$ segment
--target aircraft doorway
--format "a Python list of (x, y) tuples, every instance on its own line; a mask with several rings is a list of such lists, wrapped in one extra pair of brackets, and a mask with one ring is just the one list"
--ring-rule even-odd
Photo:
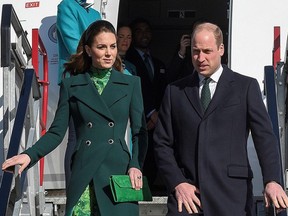
[(156, 56), (168, 66), (170, 61), (177, 50), (177, 46), (179, 45), (180, 39), (183, 34), (191, 34), (194, 22), (201, 20), (206, 20), (214, 23), (220, 26), (223, 32), (225, 49), (225, 55), (223, 59), (223, 63), (227, 63), (228, 37), (228, 26), (229, 22), (228, 18), (229, 0), (221, 0), (217, 1), (213, 0), (195, 0), (197, 1), (186, 0), (120, 0), (119, 9), (118, 24), (121, 23), (129, 24), (134, 18), (142, 17), (149, 21), (153, 30), (153, 35), (151, 45), (151, 50), (155, 56)]
[[(227, 0), (216, 1), (210, 0), (196, 0), (194, 1), (188, 0), (120, 0), (119, 7), (118, 26), (128, 25), (136, 19), (143, 18), (149, 22), (152, 29), (152, 40), (150, 44), (151, 32), (148, 24), (137, 26), (137, 32), (134, 43), (136, 44), (138, 49), (131, 49), (126, 53), (121, 55), (125, 66), (125, 61), (134, 64), (136, 70), (136, 74), (141, 77), (141, 83), (144, 107), (148, 131), (148, 148), (146, 157), (143, 168), (143, 174), (146, 175), (153, 195), (165, 195), (163, 182), (158, 174), (156, 164), (154, 160), (153, 139), (154, 124), (153, 120), (157, 121), (159, 108), (164, 94), (166, 85), (193, 72), (193, 67), (191, 63), (191, 57), (189, 57), (190, 46), (187, 47), (186, 58), (178, 54), (180, 41), (183, 34), (190, 35), (195, 22), (208, 21), (219, 25), (223, 32), (225, 48), (227, 47), (228, 35), (228, 7)], [(176, 55), (179, 63), (179, 58), (184, 59), (183, 64), (179, 67), (172, 69), (175, 59)], [(154, 70), (151, 70), (151, 60), (147, 60), (147, 56), (152, 56), (153, 62), (152, 66)], [(225, 54), (223, 63), (227, 63), (227, 54)], [(150, 45), (147, 53), (147, 48), (149, 43)], [(165, 64), (164, 68), (162, 62)]]

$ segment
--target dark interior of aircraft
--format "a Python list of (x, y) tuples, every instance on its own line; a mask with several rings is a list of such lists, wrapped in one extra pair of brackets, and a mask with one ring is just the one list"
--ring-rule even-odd
[(229, 20), (228, 18), (229, 0), (198, 0), (196, 1), (188, 0), (120, 0), (118, 23), (124, 23), (129, 24), (133, 19), (142, 17), (149, 21), (152, 27), (152, 33), (151, 52), (158, 58), (164, 62), (167, 67), (173, 55), (178, 51), (177, 46), (179, 45), (180, 39), (183, 34), (191, 34), (193, 25), (196, 22), (203, 20), (209, 21), (219, 25), (223, 32), (224, 40), (224, 44), (226, 49), (226, 53), (222, 59), (223, 63), (227, 63), (228, 31), (228, 26)]
[[(118, 26), (132, 24), (134, 19), (143, 18), (149, 22), (152, 29), (152, 40), (149, 49), (152, 56), (158, 58), (164, 63), (169, 75), (165, 76), (167, 82), (171, 82), (182, 77), (182, 72), (187, 72), (185, 76), (193, 73), (193, 67), (186, 51), (187, 57), (185, 61), (188, 67), (186, 69), (182, 68), (177, 68), (176, 74), (172, 69), (174, 62), (172, 60), (179, 50), (180, 40), (183, 34), (191, 35), (195, 23), (207, 21), (217, 24), (223, 31), (224, 46), (228, 48), (228, 29), (229, 19), (228, 14), (229, 4), (230, 0), (145, 0), (120, 0), (118, 19)], [(159, 177), (154, 180), (155, 171), (154, 167), (153, 156), (148, 156), (152, 154), (148, 149), (146, 164), (149, 164), (149, 169), (146, 168), (146, 173), (145, 170), (145, 163), (143, 169), (143, 174), (148, 177), (150, 187), (153, 195), (164, 195), (165, 193), (162, 180)], [(227, 51), (222, 58), (222, 63), (227, 63)], [(142, 75), (141, 79), (145, 81), (145, 76)], [(162, 83), (158, 80), (158, 88)], [(138, 30), (144, 32), (144, 28), (142, 25), (142, 30)], [(191, 46), (186, 48), (191, 51)], [(154, 94), (159, 93), (155, 89)], [(188, 66), (189, 60), (191, 67)], [(149, 30), (144, 33), (148, 34)], [(136, 56), (134, 52), (132, 56)], [(153, 85), (149, 86), (153, 89)]]

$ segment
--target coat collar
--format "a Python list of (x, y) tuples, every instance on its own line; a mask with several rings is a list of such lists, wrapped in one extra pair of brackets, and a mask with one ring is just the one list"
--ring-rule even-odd
[(92, 82), (88, 73), (80, 74), (70, 78), (72, 78), (70, 89), (71, 94), (70, 97), (74, 97), (78, 100), (82, 102), (95, 111), (102, 115), (103, 115), (113, 121), (113, 117), (109, 109), (118, 101), (125, 97), (127, 94), (122, 90), (121, 85), (129, 85), (129, 83), (121, 73), (113, 69), (109, 80), (106, 86), (103, 91), (101, 97), (97, 90)]
[(227, 66), (223, 66), (223, 71), (216, 88), (216, 90), (212, 99), (204, 115), (204, 117), (205, 117), (211, 114), (217, 107), (221, 106), (226, 103), (226, 102), (233, 91), (233, 87), (232, 86), (235, 80), (235, 77), (233, 71), (228, 68)]
[(184, 90), (189, 101), (200, 117), (205, 118), (211, 114), (216, 108), (224, 103), (227, 99), (230, 94), (231, 94), (232, 84), (234, 81), (234, 75), (232, 71), (227, 66), (223, 66), (223, 71), (216, 88), (216, 90), (212, 99), (205, 113), (204, 112), (203, 108), (202, 108), (199, 96), (199, 77), (197, 72), (195, 72), (190, 76), (186, 79), (187, 82)]
[(189, 76), (188, 77), (186, 80), (184, 91), (189, 101), (198, 114), (198, 115), (202, 117), (203, 113), (199, 97), (199, 77), (197, 72), (193, 72), (193, 74)]
[(122, 73), (115, 70), (113, 70), (111, 74), (110, 79), (107, 84), (102, 94), (104, 100), (108, 107), (109, 108), (113, 106), (116, 102), (127, 96), (127, 92), (125, 92), (121, 86), (126, 86), (130, 84), (130, 83)]

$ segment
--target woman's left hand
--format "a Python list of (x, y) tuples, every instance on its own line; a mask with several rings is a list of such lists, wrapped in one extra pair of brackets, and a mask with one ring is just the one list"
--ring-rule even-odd
[(142, 173), (139, 169), (135, 168), (130, 168), (128, 171), (128, 175), (129, 175), (132, 186), (135, 190), (140, 190), (142, 188), (143, 184), (142, 177)]

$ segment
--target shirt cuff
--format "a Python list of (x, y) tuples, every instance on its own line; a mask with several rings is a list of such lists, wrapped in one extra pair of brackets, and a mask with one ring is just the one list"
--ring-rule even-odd
[(178, 56), (182, 59), (186, 58), (185, 57), (185, 54), (184, 56), (179, 53), (181, 52), (178, 52)]
[(146, 116), (147, 119), (148, 117), (148, 120), (156, 109), (153, 109), (153, 110), (149, 112)]

